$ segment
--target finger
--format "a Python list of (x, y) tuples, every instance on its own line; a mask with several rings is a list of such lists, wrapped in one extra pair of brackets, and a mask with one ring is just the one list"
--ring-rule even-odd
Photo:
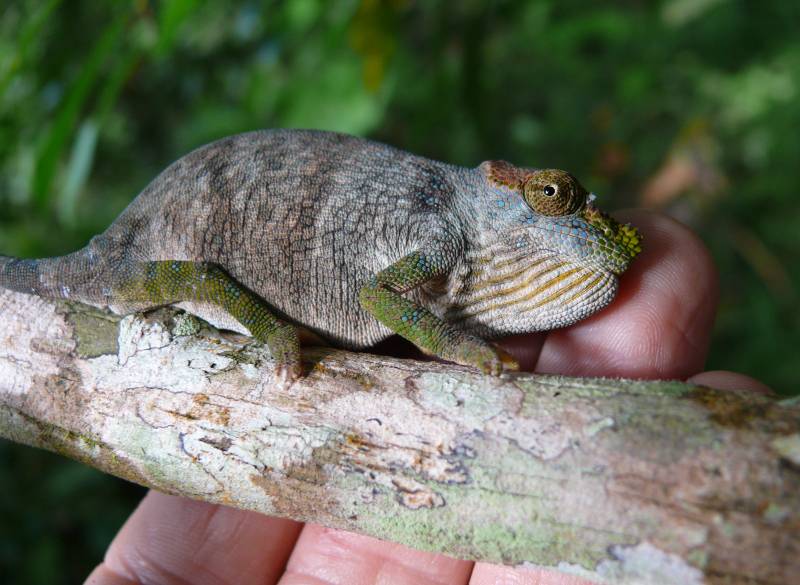
[(167, 495), (151, 491), (122, 528), (109, 549), (102, 565), (91, 574), (92, 585), (121, 585), (129, 582), (138, 583), (218, 585), (227, 584), (273, 584), (277, 582), (302, 527), (296, 522)]
[(469, 585), (593, 585), (592, 582), (574, 576), (543, 569), (517, 569), (484, 563), (476, 563)]
[(379, 584), (406, 585), (454, 585), (467, 584), (473, 563), (424, 552), (416, 551), (399, 544), (382, 541), (369, 537), (308, 524), (304, 528), (290, 559), (286, 571), (279, 584), (284, 585), (370, 585)]
[(594, 316), (569, 328), (551, 332), (544, 343), (537, 371), (573, 375), (597, 375), (648, 378), (684, 378), (699, 371), (705, 362), (718, 294), (716, 271), (709, 253), (698, 237), (678, 222), (661, 214), (639, 211), (619, 214), (639, 228), (643, 235), (643, 251), (622, 277), (619, 293), (611, 305)]
[(721, 390), (745, 390), (767, 395), (774, 395), (774, 392), (766, 385), (746, 375), (727, 371), (711, 371), (701, 373), (691, 377), (687, 380), (689, 383), (708, 386), (708, 387)]
[(120, 575), (108, 568), (105, 564), (102, 564), (95, 568), (95, 569), (87, 579), (84, 585), (139, 585), (140, 581), (134, 581)]

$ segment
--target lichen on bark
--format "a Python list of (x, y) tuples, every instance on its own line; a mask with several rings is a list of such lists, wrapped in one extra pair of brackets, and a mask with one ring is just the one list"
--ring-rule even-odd
[(119, 320), (84, 307), (0, 291), (0, 436), (56, 451), (124, 478), (167, 492), (356, 531), (455, 556), (514, 565), (538, 564), (608, 583), (789, 583), (800, 571), (800, 403), (668, 382), (568, 378), (522, 374), (491, 378), (459, 366), (350, 353), (323, 348), (306, 348), (308, 376), (288, 386), (275, 385), (268, 350), (237, 334), (227, 334), (168, 308)]

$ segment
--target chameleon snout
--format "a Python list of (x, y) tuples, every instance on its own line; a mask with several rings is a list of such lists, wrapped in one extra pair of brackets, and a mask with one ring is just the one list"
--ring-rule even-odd
[(612, 273), (619, 275), (625, 271), (630, 263), (642, 250), (642, 237), (638, 229), (632, 225), (619, 222), (593, 205), (593, 197), (588, 200), (580, 217), (599, 235), (594, 241), (590, 241), (590, 246), (596, 249), (598, 256)]

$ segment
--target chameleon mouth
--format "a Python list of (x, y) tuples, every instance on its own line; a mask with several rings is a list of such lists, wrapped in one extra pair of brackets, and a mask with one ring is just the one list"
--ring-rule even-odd
[(619, 222), (593, 205), (590, 198), (581, 214), (585, 221), (604, 235), (608, 242), (604, 253), (608, 254), (610, 262), (615, 273), (619, 274), (625, 270), (627, 266), (642, 250), (642, 236), (637, 228), (629, 224), (624, 224)]

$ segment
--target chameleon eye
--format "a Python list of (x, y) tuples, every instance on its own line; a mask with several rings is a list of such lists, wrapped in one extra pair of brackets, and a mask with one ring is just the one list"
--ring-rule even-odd
[(572, 175), (560, 170), (542, 170), (531, 173), (524, 185), (524, 197), (532, 209), (538, 214), (548, 216), (560, 216), (572, 214), (577, 211), (585, 204), (588, 194)]

